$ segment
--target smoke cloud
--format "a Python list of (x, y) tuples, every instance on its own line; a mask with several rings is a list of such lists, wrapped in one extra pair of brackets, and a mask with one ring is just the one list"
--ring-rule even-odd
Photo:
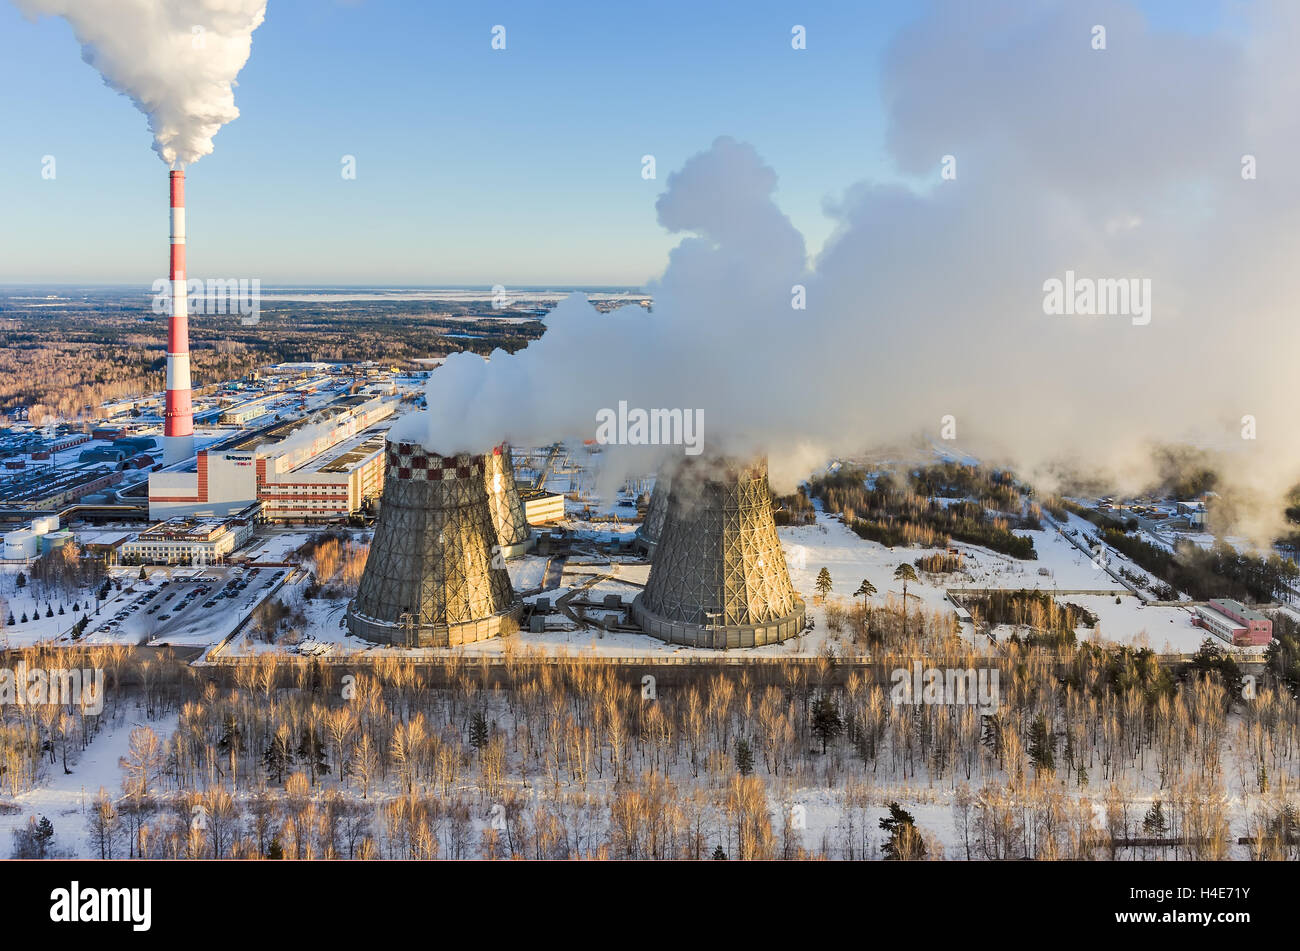
[[(829, 457), (917, 439), (968, 451), (1044, 484), (1066, 470), (1102, 475), (1119, 489), (1136, 489), (1155, 476), (1153, 448), (1184, 441), (1210, 451), (1237, 501), (1237, 531), (1262, 541), (1280, 526), (1281, 498), (1300, 476), (1300, 428), (1291, 395), (1297, 324), (1300, 189), (1289, 161), (1300, 150), (1299, 77), (1290, 57), (1300, 31), (1300, 7), (1283, 1), (1253, 5), (1241, 27), (1207, 36), (1154, 30), (1129, 3), (1001, 2), (975, 3), (942, 2), (896, 39), (883, 62), (889, 151), (908, 186), (864, 180), (824, 204), (836, 231), (815, 263), (808, 260), (803, 239), (772, 199), (778, 178), (752, 147), (722, 137), (671, 176), (656, 208), (663, 227), (685, 234), (652, 290), (654, 314), (630, 307), (602, 316), (579, 297), (568, 298), (547, 317), (547, 334), (516, 355), (454, 355), (430, 377), (427, 414), (402, 420), (403, 433), (439, 451), (482, 450), (503, 438), (526, 444), (593, 436), (596, 411), (617, 406), (701, 408), (708, 451), (768, 453), (775, 484), (789, 483)], [(1046, 314), (1046, 283), (1078, 278), (1150, 281), (1149, 318)], [(805, 287), (806, 309), (792, 307), (794, 285)], [(1106, 50), (1092, 48), (1097, 24), (1106, 29)], [(946, 155), (955, 178), (940, 177)]]
[(67, 19), (82, 47), (83, 60), (100, 72), (109, 87), (129, 97), (148, 118), (156, 152), (171, 167), (185, 166), (214, 151), (212, 140), (222, 126), (238, 117), (233, 90), (237, 74), (250, 57), (252, 32), (264, 21), (266, 0), (14, 0), (28, 16), (51, 15)]

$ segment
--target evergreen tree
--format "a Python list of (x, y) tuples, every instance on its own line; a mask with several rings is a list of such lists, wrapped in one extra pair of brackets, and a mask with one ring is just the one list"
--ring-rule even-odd
[(815, 584), (816, 589), (823, 600), (825, 599), (832, 589), (832, 580), (827, 567), (823, 566), (818, 573)]
[(20, 571), (16, 578), (16, 587), (21, 589), (27, 585), (27, 579), (25, 573)]
[(477, 750), (481, 750), (489, 740), (489, 727), (484, 713), (479, 709), (475, 713), (471, 723), (470, 736), (471, 745)]
[(843, 729), (843, 723), (837, 705), (829, 694), (823, 693), (816, 701), (813, 708), (813, 730), (816, 736), (822, 741), (824, 755), (826, 753), (828, 741), (840, 735)]
[(909, 581), (915, 582), (919, 579), (912, 565), (908, 563), (903, 563), (896, 568), (894, 574), (894, 579), (903, 581), (903, 635), (906, 640), (907, 634), (907, 586)]
[(912, 860), (925, 858), (927, 852), (924, 842), (919, 832), (915, 827), (915, 818), (896, 802), (891, 802), (889, 807), (890, 815), (879, 822), (880, 829), (890, 834), (882, 848), (885, 860)]
[(718, 844), (712, 854), (711, 858), (714, 860), (727, 860), (727, 855), (723, 850), (721, 844)]
[(737, 740), (734, 753), (736, 765), (741, 775), (746, 777), (753, 772), (754, 758), (752, 748), (748, 740), (742, 737)]
[(1055, 768), (1054, 750), (1055, 746), (1055, 739), (1049, 731), (1045, 715), (1039, 714), (1035, 719), (1031, 728), (1030, 741), (1028, 752), (1037, 774), (1051, 773)]
[(868, 579), (863, 579), (861, 583), (855, 591), (853, 596), (864, 596), (864, 601), (874, 596), (878, 592), (875, 587)]
[(282, 860), (284, 857), (283, 848), (278, 835), (274, 835), (271, 839), (268, 845), (266, 856), (267, 860)]
[(145, 568), (142, 564), (140, 570), (138, 577), (139, 580), (146, 580), (147, 577)]
[(287, 742), (281, 735), (277, 734), (272, 736), (271, 741), (264, 754), (264, 764), (268, 772), (277, 784), (283, 783), (285, 773), (292, 761), (292, 754)]
[(1163, 838), (1169, 830), (1169, 824), (1163, 812), (1162, 802), (1157, 798), (1143, 819), (1143, 829), (1147, 836), (1155, 838)]
[(28, 619), (28, 614), (24, 611), (21, 616), (20, 623), (27, 623)]

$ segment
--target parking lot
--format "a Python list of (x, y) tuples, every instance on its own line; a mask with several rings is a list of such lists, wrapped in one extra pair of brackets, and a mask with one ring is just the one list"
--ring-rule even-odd
[(102, 607), (80, 639), (84, 642), (95, 643), (118, 642), (145, 644), (201, 645), (219, 641), (240, 623), (283, 583), (289, 569), (269, 566), (221, 567), (195, 568), (145, 567), (146, 579), (138, 579), (139, 569), (116, 569), (112, 576), (123, 583), (123, 590)]

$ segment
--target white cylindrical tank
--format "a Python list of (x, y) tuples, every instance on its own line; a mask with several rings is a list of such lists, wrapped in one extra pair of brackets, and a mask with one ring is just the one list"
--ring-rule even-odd
[(6, 533), (4, 537), (4, 559), (9, 560), (25, 560), (35, 557), (39, 550), (40, 542), (40, 537), (30, 529), (20, 529)]

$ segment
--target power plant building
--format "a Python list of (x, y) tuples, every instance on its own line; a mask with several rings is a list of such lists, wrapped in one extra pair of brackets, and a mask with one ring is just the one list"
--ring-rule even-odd
[(393, 414), (398, 402), (390, 399), (351, 400), (325, 421), (299, 425), (285, 424), (282, 437), (268, 441), (264, 436), (251, 437), (247, 444), (221, 449), (199, 450), (192, 471), (151, 473), (149, 479), (150, 518), (163, 519), (179, 516), (223, 517), (233, 515), (261, 500), (264, 518), (336, 520), (358, 510), (366, 498), (376, 498), (382, 488), (384, 431), (374, 426)]

